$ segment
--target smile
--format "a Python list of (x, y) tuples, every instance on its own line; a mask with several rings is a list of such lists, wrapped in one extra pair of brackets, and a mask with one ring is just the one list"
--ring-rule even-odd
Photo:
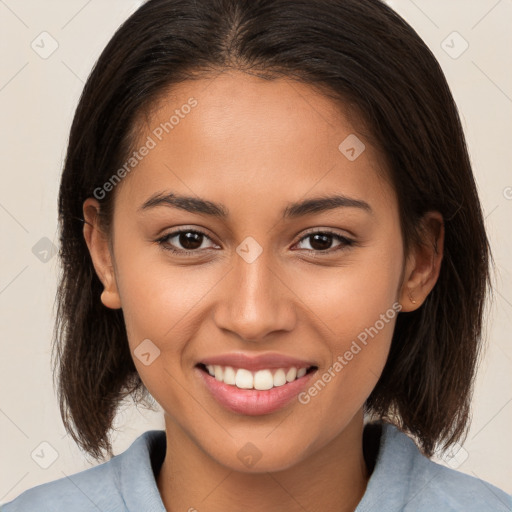
[(196, 372), (206, 391), (216, 402), (229, 411), (244, 415), (251, 416), (270, 414), (283, 408), (292, 402), (306, 388), (312, 377), (318, 371), (318, 366), (286, 366), (279, 368), (261, 368), (251, 371), (245, 368), (225, 365), (216, 365), (199, 363), (196, 367)]
[(288, 368), (268, 369), (262, 369), (254, 372), (244, 368), (235, 368), (231, 366), (209, 365), (201, 365), (207, 372), (219, 382), (242, 389), (267, 390), (284, 385), (302, 377), (309, 371), (316, 367), (303, 367), (299, 368), (292, 366)]

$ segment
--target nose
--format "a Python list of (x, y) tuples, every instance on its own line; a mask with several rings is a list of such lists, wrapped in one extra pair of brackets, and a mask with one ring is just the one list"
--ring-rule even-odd
[(293, 302), (294, 295), (289, 282), (289, 278), (272, 260), (272, 255), (264, 251), (256, 260), (249, 263), (237, 255), (234, 260), (234, 267), (227, 275), (222, 288), (222, 294), (214, 312), (214, 320), (218, 328), (232, 332), (244, 341), (261, 342), (268, 340), (269, 336), (280, 331), (291, 331), (296, 325), (296, 314)]

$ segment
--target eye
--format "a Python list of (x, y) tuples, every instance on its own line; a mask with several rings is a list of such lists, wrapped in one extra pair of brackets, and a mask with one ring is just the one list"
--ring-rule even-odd
[[(184, 229), (176, 231), (167, 234), (156, 241), (162, 248), (171, 252), (171, 253), (183, 255), (197, 255), (200, 249), (204, 249), (203, 243), (206, 239), (211, 241), (210, 237), (203, 232), (198, 230)], [(182, 245), (183, 249), (175, 248), (177, 244)]]
[[(163, 249), (177, 255), (188, 256), (198, 255), (202, 250), (210, 248), (218, 248), (218, 246), (210, 247), (204, 247), (203, 242), (212, 240), (207, 234), (199, 230), (186, 229), (182, 229), (167, 234), (155, 241), (163, 248)], [(298, 244), (309, 239), (310, 248), (305, 248), (307, 251), (315, 253), (331, 253), (355, 245), (355, 241), (343, 236), (338, 233), (326, 230), (319, 230), (309, 233), (302, 237)], [(337, 241), (338, 245), (331, 247), (333, 241)]]
[[(326, 252), (331, 253), (336, 251), (345, 249), (348, 247), (355, 245), (355, 241), (335, 232), (323, 230), (317, 230), (319, 231), (311, 232), (300, 239), (299, 244), (303, 241), (310, 239), (309, 244), (311, 248), (306, 250), (314, 252)], [(338, 245), (333, 248), (331, 246), (333, 240), (339, 241)]]

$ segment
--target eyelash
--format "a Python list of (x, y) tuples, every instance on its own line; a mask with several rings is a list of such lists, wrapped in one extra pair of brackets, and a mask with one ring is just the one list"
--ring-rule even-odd
[[(161, 248), (173, 254), (181, 256), (197, 256), (200, 250), (198, 249), (192, 251), (186, 250), (175, 249), (170, 246), (168, 240), (183, 233), (192, 233), (199, 234), (211, 240), (211, 238), (205, 233), (199, 230), (193, 229), (183, 229), (166, 234), (155, 241), (159, 244)], [(331, 254), (340, 250), (345, 250), (349, 247), (356, 245), (355, 241), (330, 230), (319, 230), (307, 233), (296, 243), (299, 243), (308, 238), (316, 234), (331, 235), (340, 242), (340, 245), (334, 248), (323, 250), (306, 249), (309, 253), (320, 254)]]

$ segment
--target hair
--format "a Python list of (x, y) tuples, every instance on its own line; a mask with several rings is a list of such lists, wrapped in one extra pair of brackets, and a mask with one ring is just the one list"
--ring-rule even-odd
[[(283, 76), (317, 88), (341, 105), (354, 107), (386, 161), (386, 172), (396, 192), (405, 251), (419, 240), (422, 216), (429, 211), (441, 212), (445, 226), (444, 254), (438, 281), (420, 308), (397, 316), (390, 352), (381, 377), (366, 402), (366, 411), (411, 434), (426, 455), (432, 455), (437, 445), (449, 446), (467, 434), (473, 383), (481, 346), (482, 319), (489, 281), (490, 250), (462, 127), (454, 100), (438, 62), (420, 37), (400, 16), (379, 0), (149, 0), (122, 24), (99, 57), (84, 87), (72, 124), (58, 200), (62, 271), (57, 294), (57, 314), (54, 338), (54, 376), (58, 370), (58, 391), (61, 415), (66, 429), (81, 449), (98, 459), (113, 452), (109, 436), (120, 401), (129, 396), (143, 402), (149, 395), (136, 370), (130, 353), (122, 311), (105, 308), (99, 298), (104, 287), (96, 275), (83, 234), (83, 202), (112, 177), (134, 146), (141, 115), (149, 110), (174, 84), (228, 70), (242, 70), (270, 81)], [(115, 189), (100, 201), (101, 220), (108, 234), (114, 207)]]

